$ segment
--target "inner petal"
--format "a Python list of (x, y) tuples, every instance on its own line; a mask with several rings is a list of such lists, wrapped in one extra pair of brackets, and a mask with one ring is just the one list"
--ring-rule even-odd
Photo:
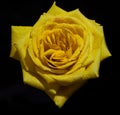
[(57, 50), (51, 55), (50, 60), (52, 60), (56, 61), (61, 62), (65, 60), (64, 58), (66, 57), (65, 52), (61, 50)]

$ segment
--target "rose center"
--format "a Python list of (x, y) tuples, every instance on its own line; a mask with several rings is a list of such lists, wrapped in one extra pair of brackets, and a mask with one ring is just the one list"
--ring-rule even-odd
[[(77, 34), (79, 33), (77, 29), (72, 28), (72, 27), (65, 24), (53, 24), (53, 26), (51, 29), (46, 26), (45, 30), (42, 35), (42, 39), (43, 49), (43, 58), (41, 58), (43, 63), (44, 64), (50, 67), (56, 67), (69, 63), (71, 63), (67, 65), (69, 65), (71, 66), (77, 59), (79, 55), (80, 54), (83, 47), (84, 41), (81, 35)], [(74, 61), (73, 63), (71, 62)], [(82, 32), (81, 30), (80, 32)], [(72, 31), (73, 30), (75, 31)]]

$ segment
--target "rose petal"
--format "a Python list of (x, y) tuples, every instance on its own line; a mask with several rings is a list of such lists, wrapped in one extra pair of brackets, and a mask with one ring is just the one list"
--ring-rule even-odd
[(56, 7), (56, 2), (54, 2), (52, 6), (47, 13), (51, 15), (55, 15), (53, 16), (61, 14), (63, 14), (61, 15), (66, 14), (66, 11), (57, 6)]
[(106, 44), (104, 33), (102, 25), (101, 27), (100, 24), (97, 23), (93, 20), (91, 20), (92, 25), (93, 24), (96, 29), (97, 30), (101, 33), (102, 37), (100, 38), (102, 38), (101, 49), (101, 61), (110, 56), (111, 56), (111, 54)]
[(103, 60), (111, 56), (112, 56), (106, 44), (105, 39), (104, 39), (102, 43), (102, 46), (101, 51), (102, 49), (101, 54), (101, 60)]
[(49, 92), (50, 95), (54, 95), (53, 94), (55, 95), (60, 86), (58, 84), (54, 83), (49, 83), (49, 84), (43, 79), (37, 75), (35, 74), (31, 74), (28, 70), (28, 72), (24, 69), (22, 69), (23, 75), (23, 79), (24, 83), (36, 88), (42, 90), (46, 92)]
[(101, 55), (101, 50), (99, 49), (95, 49), (94, 51), (93, 49), (93, 54), (92, 54), (94, 58), (94, 62), (90, 65), (89, 66), (86, 70), (86, 79), (89, 78), (87, 79), (92, 78), (97, 78), (99, 75), (100, 59)]
[(30, 32), (32, 27), (30, 26), (11, 26), (11, 34), (12, 32), (11, 37), (11, 44), (12, 42), (11, 47), (10, 57), (11, 57), (18, 60), (19, 58), (18, 54), (18, 50), (16, 48), (16, 44), (20, 43), (19, 42), (19, 40), (24, 39), (26, 35)]
[(22, 69), (23, 75), (23, 79), (24, 83), (32, 86), (39, 89), (44, 90), (45, 90), (44, 81), (45, 80), (40, 79), (42, 80), (38, 80), (36, 77), (36, 75), (33, 75), (26, 71), (24, 70), (26, 69)]
[[(101, 36), (101, 31), (98, 29), (96, 29), (96, 25), (100, 25), (99, 26), (101, 25), (97, 23), (93, 20), (89, 19), (80, 12), (79, 9), (77, 9), (69, 12), (69, 16), (71, 16), (79, 20), (77, 21), (82, 25), (87, 28), (89, 28), (89, 29), (92, 33), (93, 31), (100, 36)], [(93, 24), (93, 22), (95, 23), (97, 24)]]
[(61, 86), (55, 95), (49, 94), (51, 93), (46, 92), (51, 98), (59, 108), (61, 108), (70, 96), (79, 88), (83, 86), (84, 83), (85, 85), (86, 81), (78, 81), (80, 82), (76, 82), (75, 84), (68, 86), (63, 87), (65, 86)]

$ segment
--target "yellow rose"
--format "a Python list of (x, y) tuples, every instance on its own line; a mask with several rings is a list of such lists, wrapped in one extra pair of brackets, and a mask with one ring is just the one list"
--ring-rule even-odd
[(62, 107), (69, 97), (78, 89), (89, 79), (94, 78), (98, 78), (99, 72), (100, 62), (111, 55), (107, 47), (102, 26), (94, 21), (87, 18), (77, 9), (69, 12), (65, 11), (57, 6), (56, 6), (55, 1), (52, 6), (47, 13), (43, 13), (40, 17), (38, 21), (32, 26), (12, 26), (12, 40), (10, 57), (11, 57), (20, 61), (22, 67), (23, 77), (24, 83), (28, 84), (41, 90), (45, 91), (55, 103), (58, 107)]

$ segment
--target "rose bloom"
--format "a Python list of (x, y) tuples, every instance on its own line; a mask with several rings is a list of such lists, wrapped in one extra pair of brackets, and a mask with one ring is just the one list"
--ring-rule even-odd
[(107, 47), (102, 26), (94, 21), (87, 18), (77, 9), (69, 12), (66, 11), (57, 6), (56, 6), (55, 1), (52, 6), (47, 13), (43, 13), (40, 17), (38, 21), (32, 26), (12, 26), (12, 39), (10, 57), (20, 61), (22, 69), (23, 75), (23, 79), (24, 83), (28, 84), (45, 92), (54, 102), (59, 108), (62, 107), (69, 97), (85, 83), (88, 79), (99, 78), (99, 72), (100, 62), (105, 59), (111, 55)]

